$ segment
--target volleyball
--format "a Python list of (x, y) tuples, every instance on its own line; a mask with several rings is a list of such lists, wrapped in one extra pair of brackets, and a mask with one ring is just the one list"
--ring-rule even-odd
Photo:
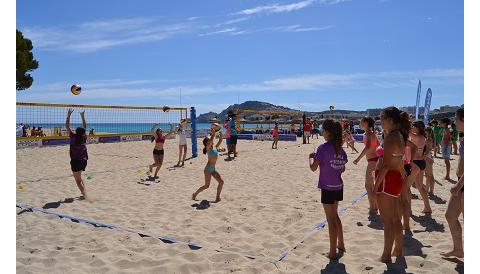
[(217, 132), (221, 129), (221, 128), (220, 124), (216, 123), (214, 123), (213, 122), (212, 127), (216, 133)]
[(71, 93), (75, 95), (79, 95), (81, 92), (81, 87), (78, 85), (75, 84), (71, 86)]

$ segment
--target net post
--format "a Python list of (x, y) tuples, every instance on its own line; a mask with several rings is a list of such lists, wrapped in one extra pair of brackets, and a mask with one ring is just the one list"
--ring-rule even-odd
[(304, 129), (306, 122), (306, 116), (305, 111), (302, 116), (302, 126), (303, 126), (302, 130), (303, 134), (302, 133), (303, 137), (303, 144), (306, 144), (306, 138)]
[(192, 158), (196, 158), (198, 156), (197, 145), (197, 137), (196, 132), (197, 134), (196, 125), (196, 111), (194, 107), (191, 107), (190, 111), (191, 129), (191, 134), (192, 152)]

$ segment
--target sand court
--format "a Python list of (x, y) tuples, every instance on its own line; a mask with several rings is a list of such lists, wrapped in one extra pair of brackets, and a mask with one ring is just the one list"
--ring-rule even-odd
[[(220, 157), (216, 167), (225, 182), (221, 203), (210, 203), (210, 208), (198, 210), (191, 206), (204, 200), (214, 201), (217, 182), (212, 178), (211, 187), (197, 196), (198, 201), (191, 201), (191, 194), (204, 182), (203, 171), (206, 161), (205, 155), (186, 161), (184, 167), (174, 167), (178, 159), (178, 140), (166, 140), (165, 156), (159, 180), (149, 181), (145, 173), (148, 165), (152, 163), (152, 143), (143, 141), (139, 142), (88, 145), (89, 161), (84, 177), (91, 176), (90, 180), (85, 180), (93, 201), (78, 201), (79, 192), (70, 173), (68, 146), (17, 149), (17, 182), (25, 185), (23, 190), (17, 189), (17, 204), (24, 204), (94, 221), (115, 225), (154, 236), (168, 236), (183, 242), (191, 241), (202, 246), (200, 250), (193, 250), (184, 244), (165, 244), (161, 240), (117, 230), (96, 227), (36, 212), (27, 212), (17, 215), (17, 272), (22, 273), (93, 273), (280, 273), (365, 273), (380, 273), (390, 270), (405, 269), (406, 273), (463, 273), (463, 262), (459, 260), (444, 260), (437, 254), (452, 247), (450, 233), (444, 216), (451, 183), (443, 180), (444, 166), (442, 159), (435, 159), (436, 195), (431, 202), (433, 213), (430, 218), (420, 214), (422, 200), (412, 199), (412, 236), (405, 236), (405, 262), (387, 266), (375, 260), (381, 255), (383, 243), (382, 225), (379, 216), (368, 216), (368, 202), (366, 196), (352, 206), (350, 202), (364, 192), (364, 177), (366, 161), (362, 160), (357, 166), (352, 163), (356, 156), (346, 149), (349, 159), (343, 178), (345, 183), (344, 200), (339, 207), (349, 208), (341, 215), (347, 252), (337, 263), (331, 263), (324, 255), (329, 245), (327, 227), (315, 232), (280, 262), (273, 264), (280, 254), (295, 244), (325, 218), (317, 187), (318, 173), (311, 172), (308, 167), (308, 155), (324, 140), (315, 138), (312, 144), (301, 145), (301, 140), (295, 142), (280, 142), (277, 150), (270, 150), (271, 142), (240, 140), (238, 146), (241, 155), (234, 161), (224, 161), (225, 157)], [(452, 156), (452, 171), (458, 156)]]

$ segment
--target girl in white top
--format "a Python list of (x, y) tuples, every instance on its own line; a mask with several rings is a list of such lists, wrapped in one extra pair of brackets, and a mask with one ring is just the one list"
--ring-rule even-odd
[[(186, 131), (183, 127), (182, 124), (183, 120), (178, 126), (177, 131), (178, 136), (179, 134), (179, 157), (176, 166), (184, 166), (184, 161), (185, 163), (187, 148), (186, 135)], [(182, 156), (182, 151), (183, 153), (183, 159)], [(182, 162), (181, 164), (179, 163)]]

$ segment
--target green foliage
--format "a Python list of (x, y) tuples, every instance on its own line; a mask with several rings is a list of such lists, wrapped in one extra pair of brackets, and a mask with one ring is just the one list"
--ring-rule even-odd
[(32, 52), (31, 52), (33, 48), (31, 40), (24, 38), (23, 34), (18, 30), (16, 30), (16, 90), (23, 90), (29, 88), (33, 82), (33, 78), (28, 72), (32, 71), (38, 68), (38, 61), (35, 60)]

